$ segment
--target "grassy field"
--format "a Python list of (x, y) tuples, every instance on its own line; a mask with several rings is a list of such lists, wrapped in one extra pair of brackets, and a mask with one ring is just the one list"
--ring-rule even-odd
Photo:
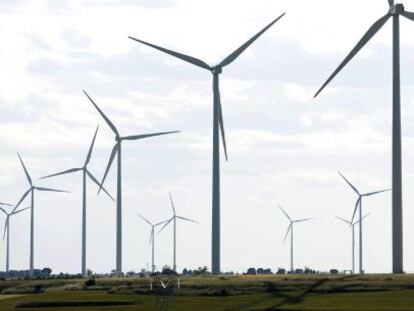
[[(176, 291), (169, 299), (171, 310), (212, 310), (245, 311), (263, 310), (414, 310), (414, 276), (365, 275), (352, 277), (346, 276), (248, 276), (181, 278), (181, 289)], [(45, 310), (49, 311), (62, 310), (146, 310), (155, 310), (157, 296), (149, 290), (149, 280), (142, 278), (105, 278), (107, 279), (96, 279), (96, 283), (85, 287), (85, 280), (54, 280), (10, 281), (0, 282), (0, 288), (4, 294), (0, 295), (0, 310)], [(26, 308), (14, 308), (18, 305), (35, 307), (37, 303), (48, 303), (50, 307)], [(120, 302), (129, 304), (122, 306), (99, 306), (100, 303), (115, 304)]]

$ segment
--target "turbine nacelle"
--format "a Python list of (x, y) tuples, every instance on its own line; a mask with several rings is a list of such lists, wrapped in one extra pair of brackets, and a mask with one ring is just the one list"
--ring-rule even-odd
[(389, 14), (393, 15), (397, 15), (402, 14), (405, 10), (404, 5), (401, 3), (396, 3), (398, 4), (394, 4), (390, 6)]
[(222, 73), (222, 66), (218, 65), (215, 66), (211, 68), (211, 73), (212, 71), (213, 75), (217, 75)]

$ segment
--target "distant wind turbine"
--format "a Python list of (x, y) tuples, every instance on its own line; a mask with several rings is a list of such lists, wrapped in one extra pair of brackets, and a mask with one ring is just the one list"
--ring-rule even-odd
[(121, 146), (123, 141), (134, 141), (152, 137), (176, 133), (180, 132), (178, 131), (160, 132), (156, 133), (136, 135), (126, 136), (120, 136), (120, 135), (116, 127), (97, 105), (87, 93), (83, 91), (84, 93), (113, 132), (115, 135), (115, 144), (111, 153), (107, 167), (105, 173), (101, 182), (100, 187), (102, 188), (108, 173), (112, 165), (115, 156), (117, 156), (117, 195), (116, 202), (117, 206), (116, 215), (116, 273), (121, 276), (122, 273), (122, 176), (122, 165)]
[(30, 208), (31, 212), (30, 235), (30, 266), (29, 275), (33, 277), (34, 265), (34, 211), (35, 205), (34, 203), (35, 191), (47, 192), (51, 192), (68, 193), (67, 191), (60, 190), (35, 186), (32, 181), (32, 179), (28, 172), (20, 154), (18, 152), (18, 156), (30, 186), (30, 188), (25, 192), (16, 205), (13, 210), (14, 213), (20, 205), (29, 194), (31, 194), (31, 199)]
[[(8, 212), (3, 208), (0, 206), (0, 211), (4, 213), (6, 216), (3, 239), (4, 240), (7, 234), (7, 239), (6, 244), (7, 242), (6, 249), (6, 273), (10, 272), (9, 271), (10, 255), (10, 217), (20, 213), (29, 208), (30, 207), (26, 208), (16, 211)], [(0, 203), (0, 205), (4, 206), (12, 206), (12, 205), (4, 203)]]
[(230, 64), (235, 60), (252, 44), (272, 26), (287, 13), (283, 13), (258, 33), (229, 55), (217, 65), (211, 66), (197, 58), (173, 51), (144, 41), (133, 37), (128, 38), (153, 48), (211, 72), (213, 76), (213, 161), (212, 218), (212, 273), (216, 275), (220, 274), (220, 167), (219, 144), (219, 131), (221, 131), (222, 141), (226, 160), (228, 159), (225, 135), (222, 108), (219, 87), (219, 77), (224, 67)]
[[(352, 253), (351, 251), (352, 257), (352, 273), (355, 274), (355, 225), (356, 225), (361, 222), (359, 220), (355, 222), (348, 221), (340, 217), (336, 216), (334, 216), (338, 219), (346, 223), (350, 226), (351, 232), (351, 241)], [(366, 214), (362, 219), (362, 220), (369, 216), (371, 214)]]
[(165, 223), (167, 221), (164, 221), (154, 224), (140, 214), (138, 212), (138, 216), (142, 218), (145, 222), (151, 226), (150, 237), (150, 244), (152, 247), (152, 272), (154, 275), (155, 271), (155, 228)]
[[(69, 174), (73, 173), (82, 172), (83, 179), (82, 186), (82, 231), (81, 266), (81, 272), (83, 276), (87, 276), (86, 265), (86, 220), (87, 216), (86, 211), (87, 206), (86, 191), (87, 177), (100, 187), (100, 184), (97, 179), (90, 171), (88, 168), (88, 165), (91, 159), (93, 149), (98, 130), (99, 125), (96, 130), (85, 161), (83, 166), (79, 168), (74, 168), (53, 174), (40, 178), (44, 179), (57, 176)], [(103, 188), (102, 190), (114, 201), (113, 197)]]
[(351, 222), (355, 221), (354, 220), (355, 215), (359, 207), (359, 273), (363, 274), (363, 231), (363, 227), (362, 222), (363, 224), (362, 209), (362, 199), (365, 197), (369, 197), (378, 194), (386, 192), (391, 190), (392, 189), (387, 189), (378, 191), (361, 194), (353, 184), (347, 179), (345, 177), (342, 173), (338, 172), (339, 174), (358, 196), (358, 198), (356, 202), (354, 211), (352, 217)]
[(287, 238), (290, 231), (291, 242), (290, 263), (290, 271), (293, 272), (294, 272), (294, 262), (293, 264), (294, 256), (294, 249), (293, 234), (294, 224), (297, 223), (308, 221), (313, 219), (314, 218), (309, 218), (303, 219), (293, 220), (281, 206), (279, 204), (279, 208), (288, 219), (290, 223), (284, 238), (284, 240), (285, 242)]
[(178, 219), (195, 223), (199, 223), (197, 221), (180, 216), (176, 214), (175, 206), (172, 198), (171, 193), (169, 194), (171, 206), (173, 211), (173, 215), (165, 224), (159, 231), (160, 232), (164, 230), (172, 221), (173, 223), (173, 269), (176, 273), (176, 266), (177, 268), (176, 261), (176, 249), (177, 251), (176, 244), (176, 229), (177, 219)]
[(389, 10), (386, 14), (373, 24), (344, 60), (317, 92), (314, 97), (319, 95), (322, 91), (335, 77), (374, 36), (385, 24), (392, 16), (393, 22), (393, 105), (392, 154), (392, 236), (393, 258), (393, 273), (403, 273), (403, 225), (402, 202), (402, 162), (401, 139), (401, 98), (400, 75), (400, 15), (414, 21), (414, 13), (406, 11), (403, 4), (399, 3), (396, 4), (394, 0), (388, 0)]

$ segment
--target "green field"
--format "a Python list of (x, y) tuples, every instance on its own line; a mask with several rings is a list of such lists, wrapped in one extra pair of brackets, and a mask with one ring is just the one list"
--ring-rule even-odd
[[(168, 298), (172, 310), (294, 310), (414, 310), (414, 276), (365, 275), (352, 277), (346, 276), (238, 276), (181, 278), (181, 288)], [(156, 302), (162, 299), (149, 290), (149, 280), (142, 278), (106, 278), (97, 280), (93, 285), (85, 286), (85, 279), (69, 280), (52, 280), (10, 281), (0, 282), (0, 287), (3, 293), (0, 297), (0, 310), (46, 310), (50, 311), (59, 310), (155, 310)], [(123, 306), (100, 306), (101, 303), (115, 304), (120, 302), (127, 303)], [(49, 307), (36, 307), (36, 303), (50, 304)], [(14, 308), (19, 305), (35, 307), (36, 308)]]

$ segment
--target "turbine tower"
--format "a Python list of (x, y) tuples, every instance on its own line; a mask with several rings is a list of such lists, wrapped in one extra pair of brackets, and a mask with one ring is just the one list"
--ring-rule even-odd
[(218, 64), (214, 66), (210, 66), (205, 62), (197, 58), (173, 51), (144, 41), (133, 37), (128, 38), (153, 48), (211, 72), (213, 76), (213, 159), (212, 194), (212, 272), (214, 276), (220, 274), (220, 175), (219, 134), (220, 131), (226, 160), (228, 160), (222, 110), (219, 86), (219, 77), (224, 67), (230, 64), (235, 60), (252, 44), (264, 33), (279, 20), (285, 15), (285, 12), (258, 33), (225, 58)]
[(392, 237), (393, 259), (393, 273), (400, 274), (404, 272), (403, 265), (403, 225), (402, 202), (402, 162), (401, 139), (401, 103), (400, 70), (400, 15), (414, 21), (414, 13), (406, 11), (402, 3), (397, 3), (393, 0), (388, 0), (389, 6), (389, 10), (386, 14), (373, 24), (344, 60), (323, 85), (315, 95), (316, 98), (320, 93), (362, 48), (366, 45), (391, 17), (393, 21), (393, 89), (392, 148)]
[(46, 192), (50, 192), (69, 193), (66, 191), (60, 190), (35, 186), (32, 181), (32, 179), (19, 153), (18, 154), (19, 159), (24, 171), (30, 187), (23, 195), (18, 202), (14, 208), (12, 212), (13, 214), (17, 210), (20, 205), (29, 194), (31, 195), (30, 212), (31, 210), (30, 223), (30, 254), (29, 275), (33, 277), (34, 267), (34, 226), (35, 192), (37, 191)]
[(138, 216), (142, 218), (145, 222), (151, 226), (150, 237), (150, 244), (152, 248), (152, 274), (156, 273), (155, 272), (155, 228), (165, 223), (167, 221), (164, 221), (154, 224), (140, 214), (138, 212)]
[[(91, 159), (93, 149), (99, 126), (96, 129), (96, 130), (85, 161), (83, 166), (79, 168), (74, 168), (53, 174), (40, 178), (44, 179), (57, 176), (69, 174), (73, 173), (82, 172), (82, 226), (82, 232), (81, 261), (81, 272), (83, 276), (87, 276), (86, 265), (86, 235), (87, 201), (86, 193), (87, 179), (88, 178), (100, 187), (100, 185), (96, 177), (92, 174), (88, 168), (88, 165)], [(103, 188), (102, 190), (114, 201), (114, 198)]]
[(290, 237), (291, 239), (290, 244), (291, 242), (290, 263), (290, 271), (293, 272), (294, 272), (294, 261), (293, 263), (294, 257), (294, 247), (293, 236), (294, 224), (297, 223), (308, 221), (313, 219), (314, 218), (310, 218), (295, 220), (294, 221), (280, 205), (279, 204), (279, 208), (288, 219), (290, 223), (287, 231), (284, 238), (284, 240), (285, 242), (287, 238), (290, 231)]
[[(355, 222), (348, 221), (343, 218), (336, 216), (334, 216), (338, 219), (346, 223), (350, 226), (351, 232), (351, 246), (352, 252), (351, 250), (352, 257), (352, 261), (351, 259), (352, 265), (352, 274), (355, 274), (355, 225), (356, 225), (361, 222), (359, 220)], [(371, 214), (366, 214), (362, 219), (362, 220), (369, 216)]]
[(159, 231), (159, 233), (165, 229), (172, 221), (173, 223), (173, 269), (176, 273), (176, 266), (177, 268), (176, 261), (176, 249), (177, 251), (176, 244), (177, 246), (176, 239), (176, 231), (177, 219), (185, 221), (193, 222), (194, 223), (198, 223), (197, 221), (180, 216), (176, 214), (175, 206), (172, 198), (171, 193), (169, 193), (170, 201), (173, 212), (173, 215), (165, 224)]
[[(4, 213), (6, 216), (3, 239), (4, 240), (7, 234), (6, 247), (6, 273), (9, 273), (10, 255), (10, 217), (20, 213), (29, 208), (30, 207), (26, 208), (16, 211), (12, 212), (8, 212), (3, 208), (0, 206), (0, 211)], [(4, 206), (11, 206), (13, 205), (2, 203), (0, 203), (0, 205)]]
[(117, 206), (116, 213), (116, 273), (121, 276), (122, 272), (122, 161), (121, 150), (122, 142), (127, 141), (134, 141), (156, 136), (178, 133), (180, 131), (174, 131), (146, 134), (126, 136), (120, 136), (118, 130), (115, 126), (85, 91), (83, 91), (84, 93), (113, 132), (115, 135), (115, 144), (112, 150), (107, 167), (100, 185), (100, 191), (102, 188), (108, 173), (112, 165), (115, 156), (117, 156), (117, 195), (116, 202)]
[(355, 207), (351, 221), (353, 223), (354, 219), (356, 213), (359, 207), (359, 273), (361, 274), (364, 272), (363, 267), (363, 230), (362, 203), (362, 199), (365, 197), (369, 197), (378, 194), (386, 192), (391, 190), (392, 189), (388, 189), (372, 192), (361, 194), (358, 190), (342, 173), (338, 172), (339, 174), (352, 189), (358, 196), (358, 198), (356, 202)]

